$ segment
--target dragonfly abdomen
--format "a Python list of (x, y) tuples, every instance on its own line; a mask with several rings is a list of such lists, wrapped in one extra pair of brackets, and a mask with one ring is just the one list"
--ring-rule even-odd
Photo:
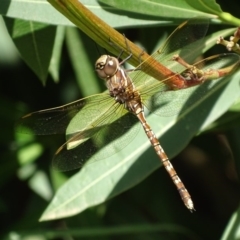
[(180, 178), (178, 176), (173, 166), (169, 160), (168, 157), (161, 146), (156, 136), (152, 130), (150, 126), (146, 121), (143, 110), (142, 112), (137, 113), (136, 115), (140, 121), (148, 138), (150, 141), (163, 165), (167, 171), (174, 183), (185, 205), (189, 210), (193, 211), (194, 209), (193, 201), (192, 201), (191, 197)]

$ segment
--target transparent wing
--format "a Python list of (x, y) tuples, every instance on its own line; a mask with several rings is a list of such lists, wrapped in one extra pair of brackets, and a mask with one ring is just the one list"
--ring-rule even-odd
[[(106, 93), (94, 95), (60, 107), (40, 111), (29, 114), (22, 118), (18, 123), (19, 128), (25, 131), (27, 127), (33, 133), (42, 135), (47, 134), (66, 133), (67, 142), (59, 148), (55, 155), (53, 162), (53, 166), (59, 170), (65, 171), (82, 167), (91, 156), (94, 161), (110, 156), (127, 146), (134, 138), (138, 131), (137, 127), (131, 128), (137, 121), (136, 117), (125, 110), (123, 106), (118, 103)], [(166, 66), (171, 74), (159, 71), (161, 77), (157, 80), (147, 75), (148, 71), (147, 67), (144, 71), (135, 71), (130, 74), (135, 84), (141, 95), (143, 101), (150, 110), (156, 110), (156, 114), (167, 115), (170, 113), (175, 113), (184, 100), (191, 93), (189, 89), (178, 91), (169, 91), (164, 82), (174, 77), (174, 72), (178, 75), (186, 69), (178, 63), (170, 60), (174, 54), (178, 54), (189, 63), (198, 56), (197, 49), (203, 48), (197, 44), (197, 40), (202, 38), (207, 31), (208, 21), (204, 19), (193, 19), (180, 25), (167, 40), (163, 47), (154, 53), (147, 61), (153, 64), (158, 70), (158, 61)], [(216, 57), (208, 66), (216, 68), (227, 65), (231, 62), (237, 61), (234, 53), (229, 55)], [(204, 65), (208, 61), (203, 61), (195, 66)], [(145, 68), (144, 64), (140, 67)]]
[[(204, 44), (203, 38), (206, 34), (208, 27), (209, 23), (209, 19), (199, 18), (194, 18), (183, 23), (176, 28), (172, 34), (168, 37), (163, 46), (156, 51), (146, 60), (149, 63), (147, 64), (141, 63), (139, 67), (136, 68), (141, 70), (130, 73), (130, 75), (136, 86), (150, 87), (152, 85), (150, 83), (161, 80), (161, 84), (158, 86), (164, 88), (165, 84), (163, 82), (167, 81), (167, 78), (169, 74), (166, 70), (171, 71), (174, 73), (179, 73), (183, 71), (184, 67), (174, 61), (171, 61), (172, 57), (177, 54), (183, 58), (187, 63), (191, 64), (199, 57), (202, 51)], [(151, 79), (146, 78), (146, 75), (150, 75), (151, 68), (148, 68), (148, 64), (152, 66), (159, 72), (159, 76), (158, 80), (153, 78)], [(167, 68), (160, 68), (159, 63), (165, 67)]]
[[(58, 170), (62, 171), (66, 171), (75, 169), (80, 168), (91, 158), (91, 163), (95, 161), (101, 160), (112, 155), (116, 153), (128, 145), (135, 137), (139, 130), (139, 125), (132, 128), (134, 124), (138, 122), (138, 121), (135, 115), (128, 113), (124, 115), (121, 112), (123, 109), (121, 104), (120, 108), (116, 109), (116, 114), (112, 114), (112, 112), (108, 111), (104, 119), (101, 120), (102, 126), (100, 129), (97, 125), (91, 130), (91, 138), (86, 140), (76, 147), (69, 149), (68, 145), (72, 142), (77, 142), (85, 137), (86, 132), (80, 132), (73, 136), (63, 145), (59, 148), (54, 157), (53, 162), (53, 167)], [(116, 119), (122, 115), (123, 115), (120, 119)], [(110, 120), (111, 124), (107, 124)]]
[[(95, 155), (92, 161), (103, 159), (112, 155), (119, 151), (129, 144), (135, 137), (139, 129), (138, 127), (131, 129), (133, 125), (137, 122), (137, 118), (132, 114), (128, 113), (121, 104), (117, 103), (106, 93), (94, 95), (57, 108), (53, 108), (32, 113), (29, 114), (20, 119), (17, 124), (20, 131), (29, 132), (39, 135), (65, 133), (66, 135), (67, 142), (58, 149), (53, 160), (53, 167), (61, 171), (66, 171), (82, 167), (91, 156)], [(105, 145), (104, 151), (102, 151), (96, 155), (95, 154), (104, 147)], [(117, 139), (119, 141), (113, 141)]]
[[(156, 114), (163, 116), (170, 116), (178, 113), (183, 105), (190, 106), (194, 101), (198, 101), (208, 90), (203, 87), (199, 88), (191, 102), (186, 100), (196, 91), (197, 87), (192, 87), (188, 89), (182, 89), (179, 91), (174, 91), (165, 83), (176, 81), (176, 76), (179, 81), (183, 81), (181, 74), (187, 69), (185, 67), (177, 62), (172, 60), (173, 56), (177, 54), (189, 64), (193, 64), (198, 68), (206, 71), (208, 68), (212, 68), (216, 70), (222, 68), (227, 67), (239, 62), (239, 57), (235, 54), (224, 54), (216, 56), (213, 58), (208, 58), (194, 64), (200, 55), (205, 44), (203, 38), (206, 34), (210, 20), (203, 18), (193, 18), (178, 26), (168, 38), (162, 47), (161, 47), (150, 56), (146, 61), (156, 69), (160, 73), (158, 79), (150, 76), (151, 69), (149, 68), (143, 63), (136, 69), (141, 69), (139, 70), (131, 72), (130, 76), (140, 93), (145, 106), (151, 111), (155, 111)], [(159, 63), (167, 68), (167, 72), (165, 72), (165, 68), (160, 68)]]
[[(101, 106), (111, 105), (114, 101), (109, 96), (106, 92), (101, 94), (93, 95), (59, 107), (42, 110), (31, 113), (24, 116), (18, 120), (17, 124), (18, 131), (25, 133), (33, 133), (37, 135), (41, 135), (64, 134), (66, 131), (67, 127), (71, 120), (76, 114), (87, 106), (89, 107), (98, 105), (99, 109), (98, 114), (102, 112), (107, 110)], [(91, 116), (85, 116), (85, 122), (87, 122)]]
[(186, 21), (178, 26), (167, 39), (162, 47), (161, 47), (151, 56), (160, 61), (163, 65), (168, 66), (169, 69), (176, 71), (175, 66), (169, 65), (170, 60), (173, 55), (177, 54), (183, 58), (187, 62), (191, 64), (202, 53), (203, 43), (204, 45), (203, 38), (207, 32), (209, 24), (209, 19), (201, 18), (193, 18), (187, 21)]

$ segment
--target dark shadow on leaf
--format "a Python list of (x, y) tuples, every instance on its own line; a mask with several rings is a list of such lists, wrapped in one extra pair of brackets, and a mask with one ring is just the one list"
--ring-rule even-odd
[(11, 3), (11, 0), (3, 0), (5, 1), (1, 1), (0, 4), (0, 14), (2, 15), (6, 15), (8, 11), (9, 7)]

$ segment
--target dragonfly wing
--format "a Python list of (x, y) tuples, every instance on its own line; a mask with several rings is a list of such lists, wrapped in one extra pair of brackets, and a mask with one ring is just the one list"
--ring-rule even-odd
[(100, 160), (112, 155), (125, 147), (131, 142), (138, 132), (137, 128), (130, 129), (137, 122), (137, 118), (134, 115), (127, 112), (123, 105), (116, 103), (114, 99), (109, 96), (109, 93), (102, 93), (85, 98), (63, 106), (31, 113), (21, 118), (17, 124), (18, 129), (23, 132), (32, 132), (39, 135), (45, 135), (61, 133), (65, 133), (66, 135), (67, 142), (58, 149), (53, 160), (53, 167), (61, 171), (66, 171), (79, 168), (90, 158), (97, 152), (100, 151), (97, 155), (93, 157), (93, 161)]
[(87, 103), (81, 110), (76, 113), (74, 117), (70, 121), (66, 130), (66, 137), (67, 141), (74, 142), (70, 140), (71, 138), (76, 140), (79, 137), (74, 137), (76, 134), (82, 136), (84, 131), (86, 135), (85, 138), (92, 135), (86, 132), (92, 132), (95, 128), (95, 133), (100, 127), (104, 127), (106, 124), (110, 124), (118, 118), (123, 115), (127, 113), (119, 103), (115, 102), (115, 100), (106, 93), (107, 97), (103, 99), (102, 95), (95, 95), (92, 101)]
[(160, 92), (153, 95), (153, 97), (144, 102), (144, 105), (151, 111), (160, 116), (171, 117), (169, 116), (177, 115), (181, 112), (183, 108), (187, 108), (195, 103), (206, 93), (208, 89), (206, 85), (205, 84), (198, 87), (197, 86), (177, 91), (172, 91)]
[(167, 39), (162, 47), (161, 47), (151, 56), (160, 61), (162, 65), (168, 66), (168, 68), (172, 70), (176, 69), (174, 65), (169, 67), (169, 61), (173, 55), (177, 54), (181, 56), (184, 60), (190, 64), (200, 55), (201, 55), (204, 44), (203, 38), (206, 34), (208, 29), (209, 23), (209, 19), (203, 18), (193, 18), (187, 21), (186, 21), (178, 26)]
[[(149, 77), (151, 69), (147, 65), (152, 65), (156, 69), (158, 69), (158, 62), (165, 66), (170, 70), (175, 73), (181, 73), (185, 68), (177, 62), (172, 60), (173, 56), (177, 54), (187, 62), (191, 64), (201, 55), (203, 47), (205, 45), (203, 36), (204, 37), (208, 29), (209, 24), (209, 20), (204, 18), (194, 18), (185, 22), (176, 28), (172, 34), (168, 37), (163, 46), (156, 51), (146, 60), (148, 64), (141, 63), (136, 69), (138, 71), (133, 71), (130, 75), (133, 81), (136, 86), (141, 86), (145, 89), (150, 86), (148, 77)], [(164, 85), (164, 81), (167, 77), (165, 73), (161, 73), (162, 77), (161, 85)], [(152, 81), (158, 81), (157, 79)]]
[(69, 143), (76, 142), (80, 139), (85, 138), (84, 133), (80, 132), (74, 135), (63, 145), (59, 148), (54, 157), (53, 162), (53, 167), (58, 170), (62, 171), (66, 171), (75, 169), (80, 168), (91, 159), (90, 163), (103, 159), (112, 155), (116, 153), (128, 145), (135, 137), (139, 130), (138, 125), (132, 128), (133, 125), (138, 122), (137, 118), (132, 114), (128, 113), (119, 118), (118, 117), (122, 115), (121, 111), (124, 110), (124, 114), (126, 109), (123, 109), (121, 105), (118, 109), (112, 107), (112, 109), (117, 110), (114, 115), (111, 109), (105, 113), (105, 117), (103, 119), (99, 119), (101, 127), (97, 127), (97, 124), (91, 131), (93, 135), (91, 139), (86, 139), (77, 146), (69, 149)]
[(105, 104), (110, 98), (108, 94), (104, 93), (102, 94), (94, 95), (89, 97), (78, 100), (69, 104), (64, 105), (59, 107), (43, 110), (31, 113), (26, 115), (19, 120), (16, 125), (18, 131), (25, 133), (33, 133), (37, 135), (65, 134), (68, 125), (73, 117), (82, 109), (87, 105), (90, 106), (98, 104), (101, 108), (101, 104)]

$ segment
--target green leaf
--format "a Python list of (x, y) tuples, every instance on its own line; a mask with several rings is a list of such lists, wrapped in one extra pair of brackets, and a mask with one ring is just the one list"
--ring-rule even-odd
[(220, 8), (219, 4), (217, 4), (215, 0), (195, 0), (197, 1), (186, 0), (187, 3), (194, 8), (199, 10), (200, 11), (211, 13), (218, 15), (221, 13), (222, 13), (222, 9)]
[[(87, 208), (103, 202), (108, 199), (137, 184), (159, 167), (159, 161), (151, 148), (146, 152), (150, 144), (143, 131), (140, 131), (138, 136), (122, 151), (101, 161), (98, 161), (93, 164), (88, 164), (59, 190), (52, 202), (42, 216), (41, 220), (49, 220), (73, 215), (78, 213)], [(238, 77), (234, 77), (224, 91), (228, 92), (221, 95), (221, 91), (224, 89), (224, 85), (230, 78), (216, 82), (218, 83), (208, 92), (208, 84), (195, 88), (179, 91), (179, 94), (184, 91), (188, 91), (190, 104), (186, 104), (186, 106), (192, 105), (191, 109), (182, 105), (183, 109), (180, 108), (178, 117), (160, 118), (155, 115), (150, 115), (148, 119), (153, 129), (161, 129), (155, 134), (161, 138), (164, 148), (171, 158), (175, 156), (189, 141), (194, 135), (212, 122), (230, 106), (239, 96), (239, 92)], [(193, 100), (191, 94), (199, 92), (201, 93), (205, 91), (207, 93), (203, 96), (201, 95), (200, 101)], [(216, 38), (220, 33), (216, 33), (209, 38), (206, 38), (207, 46), (213, 45), (215, 41), (212, 37)], [(131, 131), (135, 132), (138, 126), (134, 126)], [(117, 145), (121, 139), (115, 141)], [(100, 154), (106, 150), (103, 148)], [(233, 30), (229, 30), (224, 32), (226, 33)], [(151, 153), (151, 158), (147, 155)]]
[(48, 177), (45, 172), (41, 171), (36, 171), (33, 176), (29, 179), (29, 186), (36, 194), (40, 195), (43, 199), (47, 200), (51, 199), (52, 195), (53, 195), (50, 182), (49, 181)]
[[(28, 21), (33, 21), (45, 23), (49, 24), (60, 25), (73, 26), (73, 24), (65, 17), (57, 11), (45, 0), (38, 1), (36, 0), (31, 1), (17, 0), (10, 1), (0, 1), (0, 14), (6, 16), (13, 18), (17, 18), (22, 19)], [(159, 24), (159, 21), (155, 19), (147, 19), (140, 15), (132, 14), (129, 15), (128, 13), (118, 9), (101, 6), (97, 0), (81, 0), (81, 3), (85, 5), (91, 11), (106, 22), (108, 22), (113, 27), (136, 26)]]
[(20, 165), (23, 165), (34, 161), (42, 154), (43, 150), (43, 146), (37, 143), (32, 143), (34, 144), (31, 144), (21, 148), (18, 152), (18, 157)]
[(192, 18), (197, 16), (200, 17), (205, 17), (212, 18), (215, 16), (212, 14), (208, 14), (207, 12), (196, 10), (198, 9), (194, 7), (194, 4), (188, 4), (187, 1), (162, 0), (138, 0), (137, 3), (137, 7), (136, 6), (136, 0), (124, 0), (120, 1), (108, 0), (100, 0), (101, 3), (104, 3), (113, 7), (116, 8), (127, 11), (135, 13), (137, 8), (137, 11), (137, 12), (145, 15), (154, 16), (161, 18), (184, 18), (182, 19)]
[[(42, 221), (55, 219), (74, 215), (90, 207), (101, 203), (134, 186), (140, 182), (159, 167), (160, 163), (156, 156), (154, 158), (154, 151), (152, 148), (148, 149), (150, 144), (143, 130), (142, 130), (131, 144), (130, 144), (122, 151), (104, 160), (95, 162), (94, 164), (89, 163), (78, 173), (71, 178), (56, 194), (52, 201), (40, 219)], [(164, 148), (171, 158), (177, 154), (189, 141), (196, 133), (206, 127), (229, 108), (235, 100), (240, 97), (240, 90), (239, 81), (240, 73), (236, 73), (235, 75), (228, 77), (216, 82), (211, 90), (204, 95), (199, 102), (195, 103), (193, 108), (188, 108), (179, 113), (177, 117), (161, 118), (153, 114), (146, 118), (150, 124), (162, 143)], [(194, 89), (192, 93), (196, 94), (202, 88), (208, 88), (208, 83)], [(191, 95), (188, 100), (191, 101)]]
[(240, 114), (239, 116), (240, 108), (240, 99), (238, 99), (238, 101), (232, 105), (226, 113), (217, 120), (210, 125), (208, 127), (205, 131), (217, 131), (230, 130), (236, 128), (240, 126)]
[(0, 30), (1, 34), (0, 43), (0, 53), (1, 51), (0, 58), (0, 63), (18, 63), (20, 59), (20, 57), (16, 48), (13, 43), (11, 38), (10, 37), (6, 28), (6, 26), (2, 17), (0, 17)]
[(239, 217), (239, 213), (240, 209), (238, 208), (232, 215), (227, 225), (221, 238), (221, 240), (238, 240), (240, 238), (239, 225), (240, 220)]
[(17, 48), (21, 55), (24, 60), (28, 65), (41, 80), (43, 84), (45, 84), (47, 76), (53, 49), (54, 42), (56, 31), (56, 26), (50, 26), (45, 24), (28, 21), (9, 19), (5, 18), (5, 22), (9, 33)]
[(49, 68), (49, 72), (56, 83), (57, 82), (59, 81), (59, 72), (62, 49), (62, 46), (64, 41), (65, 33), (65, 27), (59, 26), (57, 28), (56, 34), (53, 51), (51, 59)]
[(79, 87), (84, 96), (89, 96), (96, 93), (99, 93), (101, 90), (99, 86), (99, 81), (94, 70), (94, 65), (92, 64), (96, 58), (96, 54), (92, 50), (94, 46), (94, 42), (89, 39), (86, 35), (81, 33), (75, 28), (67, 28), (66, 37), (67, 44), (70, 57), (74, 70)]
[(240, 24), (240, 20), (229, 13), (223, 12), (219, 4), (214, 0), (195, 0), (197, 1), (186, 0), (186, 3), (187, 1), (189, 5), (198, 10), (207, 13), (211, 14), (210, 13), (214, 14), (220, 18), (222, 22), (233, 24), (237, 26), (239, 26)]

